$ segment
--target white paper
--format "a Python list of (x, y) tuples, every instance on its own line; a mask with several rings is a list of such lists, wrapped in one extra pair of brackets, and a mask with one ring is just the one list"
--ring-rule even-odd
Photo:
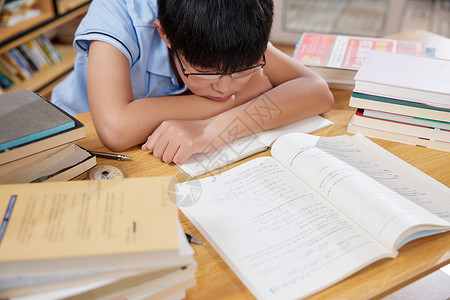
[(287, 133), (292, 132), (311, 133), (334, 124), (333, 122), (318, 115), (299, 121), (283, 127), (262, 132), (236, 140), (225, 145), (213, 152), (205, 154), (194, 154), (184, 163), (180, 165), (175, 164), (178, 168), (184, 172), (189, 176), (193, 178), (207, 173), (230, 164), (253, 154), (267, 150), (274, 141), (281, 136)]
[[(195, 204), (181, 209), (208, 240), (258, 299), (290, 299), (306, 296), (334, 283), (339, 279), (381, 257), (396, 255), (391, 253), (330, 204), (273, 159), (269, 158), (258, 158), (219, 175), (200, 180), (203, 187), (201, 197)], [(180, 195), (188, 191), (179, 190)], [(189, 186), (179, 185), (180, 189)]]

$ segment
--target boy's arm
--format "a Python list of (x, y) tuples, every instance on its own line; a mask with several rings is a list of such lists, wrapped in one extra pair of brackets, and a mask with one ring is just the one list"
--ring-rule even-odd
[[(227, 110), (207, 119), (190, 121), (186, 120), (168, 120), (163, 122), (148, 139), (147, 143), (143, 146), (143, 150), (151, 150), (155, 156), (166, 162), (182, 163), (191, 155), (195, 153), (212, 151), (227, 142), (258, 132), (275, 128), (289, 124), (298, 120), (330, 110), (333, 105), (333, 97), (325, 81), (291, 58), (273, 47), (269, 47), (266, 52), (267, 65), (263, 68), (265, 76), (258, 76), (254, 75), (244, 89), (235, 95), (235, 101), (242, 104)], [(274, 88), (269, 89), (263, 88), (266, 92), (248, 101), (250, 93), (261, 86), (265, 86), (268, 79)]]
[(217, 102), (191, 94), (185, 95), (158, 97), (147, 99), (138, 99), (133, 101), (130, 73), (130, 67), (127, 59), (118, 49), (106, 43), (99, 41), (92, 41), (89, 50), (89, 54), (87, 78), (87, 87), (90, 109), (94, 124), (99, 137), (105, 146), (115, 151), (121, 151), (144, 142), (163, 121), (180, 119), (187, 120), (196, 120), (207, 119), (230, 109), (241, 103), (237, 101)]

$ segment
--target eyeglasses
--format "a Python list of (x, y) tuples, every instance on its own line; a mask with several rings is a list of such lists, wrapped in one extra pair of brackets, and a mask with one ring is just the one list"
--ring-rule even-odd
[(243, 78), (248, 77), (252, 75), (264, 67), (266, 63), (265, 54), (262, 58), (262, 63), (259, 64), (246, 69), (241, 70), (231, 73), (224, 74), (222, 73), (191, 73), (187, 72), (180, 59), (176, 50), (174, 52), (176, 57), (178, 61), (183, 74), (188, 79), (190, 75), (195, 76), (195, 78), (211, 81), (216, 81), (220, 79), (224, 76), (228, 76), (228, 75), (232, 78)]

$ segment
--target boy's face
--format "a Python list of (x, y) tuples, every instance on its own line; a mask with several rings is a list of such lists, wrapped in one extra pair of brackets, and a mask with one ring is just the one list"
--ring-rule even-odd
[(174, 57), (176, 68), (181, 78), (191, 92), (199, 96), (205, 97), (215, 101), (226, 101), (232, 99), (234, 94), (242, 89), (248, 81), (253, 73), (260, 71), (260, 64), (248, 70), (239, 73), (239, 76), (229, 75), (193, 75), (189, 73), (208, 74), (216, 73), (216, 70), (206, 70), (194, 67), (187, 63), (183, 56), (175, 52)]
[[(261, 63), (256, 65), (248, 70), (230, 75), (218, 76), (211, 78), (211, 76), (202, 76), (192, 75), (188, 73), (216, 73), (217, 70), (203, 70), (190, 65), (186, 61), (183, 56), (175, 51), (173, 51), (174, 53), (172, 57), (178, 73), (183, 82), (184, 82), (191, 92), (199, 96), (205, 97), (215, 101), (226, 101), (232, 99), (234, 94), (242, 89), (248, 81), (252, 74), (261, 70), (265, 63), (265, 58), (263, 58)], [(153, 23), (155, 24), (159, 34), (169, 49), (171, 49), (171, 44), (166, 35), (158, 19)]]

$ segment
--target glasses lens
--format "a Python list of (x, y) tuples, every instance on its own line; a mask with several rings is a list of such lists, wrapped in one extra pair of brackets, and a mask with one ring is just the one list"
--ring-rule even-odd
[[(264, 67), (265, 63), (265, 59), (263, 56), (263, 63), (244, 70), (236, 72), (229, 74), (219, 74), (197, 73), (185, 73), (183, 67), (183, 74), (186, 76), (191, 76), (191, 78), (205, 81), (214, 82), (218, 80), (224, 76), (230, 76), (231, 78), (238, 79), (249, 78), (249, 77), (257, 72)], [(178, 54), (177, 57), (179, 61), (181, 66), (182, 66), (181, 61), (178, 57)]]
[(261, 69), (261, 67), (256, 67), (251, 69), (240, 71), (241, 72), (232, 73), (231, 76), (233, 78), (238, 78), (247, 77), (252, 75)]
[(209, 81), (214, 81), (219, 79), (221, 75), (209, 74), (193, 74), (189, 75), (192, 76), (194, 78)]

